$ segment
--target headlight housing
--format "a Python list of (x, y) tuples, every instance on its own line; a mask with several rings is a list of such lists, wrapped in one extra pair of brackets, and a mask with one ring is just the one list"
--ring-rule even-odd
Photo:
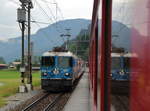
[(65, 76), (69, 76), (70, 74), (69, 73), (65, 73)]
[(120, 71), (119, 73), (120, 75), (124, 75), (126, 73), (124, 71)]
[(42, 73), (43, 76), (47, 76), (49, 74), (45, 72)]

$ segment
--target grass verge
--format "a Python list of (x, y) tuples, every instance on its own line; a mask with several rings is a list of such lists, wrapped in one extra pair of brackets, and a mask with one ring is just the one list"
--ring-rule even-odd
[[(20, 73), (18, 71), (14, 70), (0, 70), (0, 84), (3, 84), (1, 85), (0, 86), (0, 107), (1, 107), (6, 104), (7, 101), (5, 101), (5, 98), (14, 94), (18, 92), (18, 88), (20, 84), (21, 79), (20, 78)], [(33, 86), (37, 86), (36, 87), (40, 85), (40, 72), (35, 72), (31, 75), (33, 75)]]

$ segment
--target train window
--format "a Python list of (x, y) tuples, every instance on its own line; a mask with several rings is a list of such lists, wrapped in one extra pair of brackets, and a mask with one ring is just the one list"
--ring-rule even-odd
[(112, 57), (112, 69), (119, 69), (120, 67), (120, 62), (121, 62), (119, 57)]
[(65, 68), (72, 67), (73, 63), (72, 65), (72, 57), (58, 57), (58, 66), (62, 68)]
[(46, 67), (50, 66), (54, 66), (55, 64), (55, 58), (53, 57), (42, 57), (42, 63), (41, 61), (43, 67), (44, 66), (48, 66)]

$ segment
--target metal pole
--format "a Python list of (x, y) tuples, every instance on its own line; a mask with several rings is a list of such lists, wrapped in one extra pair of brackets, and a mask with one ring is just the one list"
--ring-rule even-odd
[[(24, 36), (25, 26), (25, 22), (20, 23), (22, 24), (22, 58), (21, 65), (23, 69), (24, 67)], [(22, 72), (21, 73), (22, 80), (21, 81), (23, 85), (25, 81), (24, 80), (25, 75), (23, 74), (25, 74), (24, 71)]]
[(68, 50), (68, 47), (69, 43), (68, 45), (69, 41), (69, 37), (67, 37), (66, 49)]
[(30, 14), (31, 10), (30, 3), (28, 5), (28, 84), (32, 84), (32, 76), (31, 72), (32, 74), (31, 69), (31, 56), (30, 43), (31, 27), (30, 24), (31, 19)]

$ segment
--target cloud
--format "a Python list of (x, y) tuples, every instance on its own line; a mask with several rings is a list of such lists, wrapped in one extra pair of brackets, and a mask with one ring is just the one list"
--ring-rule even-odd
[(13, 8), (17, 8), (19, 4), (18, 2), (13, 2), (13, 0), (11, 1), (9, 1), (5, 3), (4, 7), (6, 8), (10, 8), (10, 6)]
[(113, 20), (116, 20), (126, 24), (130, 24), (131, 20), (130, 22), (131, 19), (130, 18), (131, 14), (130, 14), (132, 11), (132, 3), (131, 2), (135, 1), (133, 0), (114, 0), (113, 3), (112, 16)]
[(129, 3), (135, 1), (133, 0), (113, 0), (114, 3)]
[[(1, 37), (6, 38), (10, 38), (20, 36), (20, 32), (18, 24), (16, 20), (17, 20), (17, 8), (20, 7), (19, 2), (19, 0), (0, 0), (1, 1), (0, 8), (1, 6), (0, 15), (1, 15), (0, 22), (0, 39)], [(93, 0), (57, 0), (57, 1), (58, 5), (62, 12), (65, 19), (78, 18), (86, 18), (91, 19), (93, 3)], [(45, 11), (48, 15), (49, 17), (46, 16), (41, 10), (34, 0), (32, 0), (34, 5), (34, 7), (31, 11), (32, 15), (33, 18), (37, 21), (48, 23), (53, 23), (54, 21), (55, 23), (54, 18), (52, 22), (49, 18), (53, 18), (51, 13), (49, 9), (44, 2), (41, 1), (43, 0), (37, 0), (40, 5)], [(56, 10), (56, 6), (53, 4), (49, 4), (47, 3), (51, 9), (54, 16), (55, 16)], [(35, 33), (39, 28), (36, 24), (32, 25), (32, 33)], [(58, 15), (57, 20), (62, 20), (62, 18), (58, 10)], [(44, 25), (40, 24), (40, 27), (45, 27), (48, 25)], [(55, 2), (56, 0), (51, 0), (51, 2)], [(50, 0), (46, 0), (48, 1)]]
[(19, 29), (15, 26), (12, 26), (3, 24), (0, 24), (0, 28), (11, 29)]

